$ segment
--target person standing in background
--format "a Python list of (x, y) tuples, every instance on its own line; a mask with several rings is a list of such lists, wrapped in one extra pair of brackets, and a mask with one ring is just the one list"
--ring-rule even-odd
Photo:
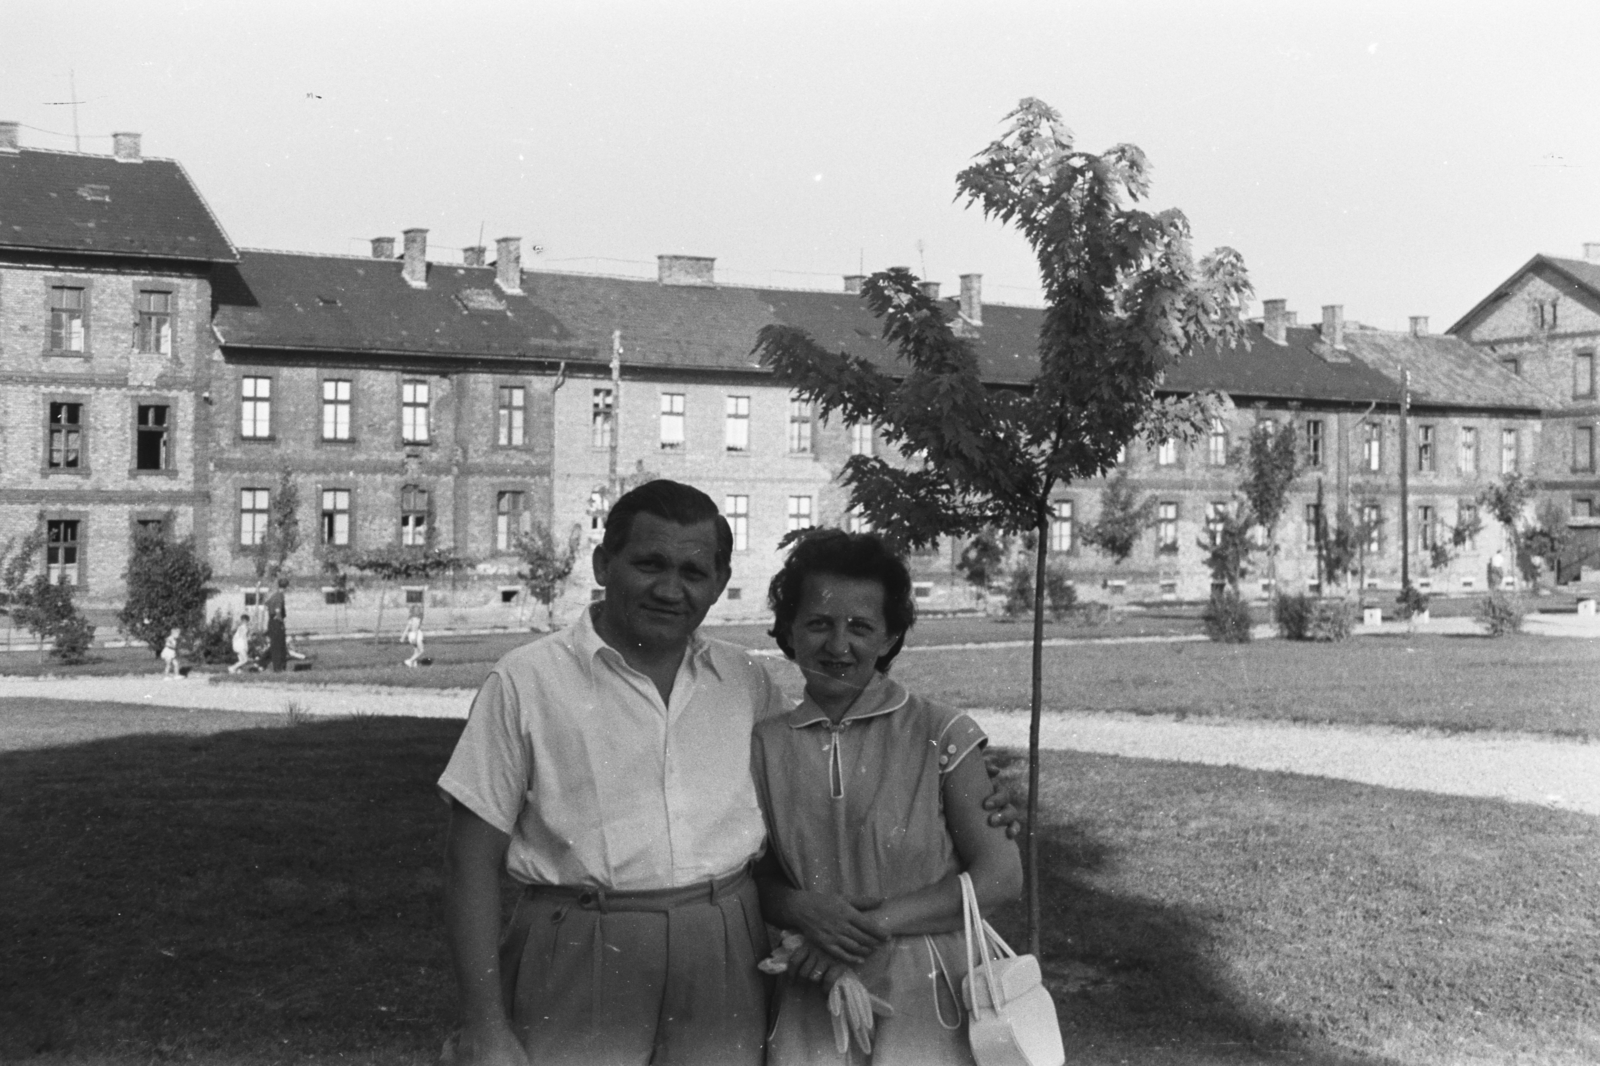
[(276, 673), (285, 671), (287, 663), (287, 639), (285, 619), (286, 614), (284, 590), (290, 585), (287, 577), (278, 577), (276, 590), (268, 598), (266, 604), (271, 670)]

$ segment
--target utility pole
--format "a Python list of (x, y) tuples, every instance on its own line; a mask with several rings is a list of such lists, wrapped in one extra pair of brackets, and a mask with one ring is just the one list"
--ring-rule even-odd
[(1408, 477), (1409, 455), (1408, 451), (1409, 389), (1409, 371), (1402, 367), (1399, 431), (1401, 573), (1403, 595), (1411, 588), (1409, 574), (1409, 506)]

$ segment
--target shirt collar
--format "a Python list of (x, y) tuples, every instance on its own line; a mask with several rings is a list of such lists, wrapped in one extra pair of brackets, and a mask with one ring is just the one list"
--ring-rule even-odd
[[(601, 637), (594, 623), (594, 616), (601, 608), (600, 603), (595, 603), (582, 611), (576, 624), (572, 628), (572, 643), (585, 669), (592, 669), (593, 660), (603, 653), (610, 653), (618, 663), (626, 663), (625, 657)], [(690, 636), (684, 659), (695, 667), (705, 665), (721, 680), (723, 675), (717, 666), (711, 643), (697, 628)]]
[[(875, 672), (873, 678), (841, 720), (841, 724), (889, 714), (903, 707), (910, 697), (905, 689), (885, 674)], [(790, 727), (798, 729), (820, 724), (826, 725), (831, 722), (825, 712), (807, 696), (787, 715)]]

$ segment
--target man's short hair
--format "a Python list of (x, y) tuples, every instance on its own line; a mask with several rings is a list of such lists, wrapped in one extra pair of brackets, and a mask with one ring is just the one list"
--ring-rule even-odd
[(631, 533), (634, 516), (643, 512), (684, 527), (712, 521), (717, 541), (715, 564), (720, 571), (730, 568), (733, 539), (730, 526), (709, 496), (692, 486), (666, 479), (657, 479), (636, 487), (625, 494), (612, 506), (606, 517), (602, 546), (609, 555), (615, 556), (623, 550)]

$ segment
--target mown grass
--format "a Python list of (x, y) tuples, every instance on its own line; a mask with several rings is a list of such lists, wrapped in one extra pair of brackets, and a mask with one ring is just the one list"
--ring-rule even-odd
[[(1043, 765), (1046, 967), (1076, 1064), (1586, 1062), (1600, 1058), (1600, 908), (1600, 819), (1497, 802), (1432, 796), (1287, 775), (1052, 752)], [(368, 719), (228, 730), (220, 713), (9, 701), (5, 729), (0, 771), (0, 919), (9, 939), (0, 959), (0, 1060), (48, 1063), (432, 1063), (451, 1020), (451, 991), (440, 931), (440, 861), (444, 812), (431, 787), (461, 726), (455, 721)], [(1015, 943), (1016, 913), (997, 916)]]

